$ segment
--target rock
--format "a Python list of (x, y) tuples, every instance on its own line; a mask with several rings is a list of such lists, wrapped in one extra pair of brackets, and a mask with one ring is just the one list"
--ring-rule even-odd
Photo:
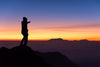
[(66, 57), (60, 53), (58, 52), (44, 53), (38, 52), (31, 49), (30, 47), (26, 46), (19, 46), (15, 47), (11, 49), (6, 48), (4, 47), (0, 48), (0, 67), (76, 67), (77, 65), (73, 63)]

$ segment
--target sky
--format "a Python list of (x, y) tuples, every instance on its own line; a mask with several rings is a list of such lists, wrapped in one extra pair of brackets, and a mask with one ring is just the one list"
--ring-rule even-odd
[(0, 40), (21, 40), (23, 36), (22, 37), (21, 30), (21, 22), (23, 17), (27, 17), (29, 22), (30, 20), (31, 22), (32, 23), (28, 24), (29, 36), (29, 40), (46, 40), (54, 38), (62, 38), (66, 40), (78, 40), (82, 39), (95, 40), (100, 40), (100, 1), (98, 0), (0, 0), (0, 35)]

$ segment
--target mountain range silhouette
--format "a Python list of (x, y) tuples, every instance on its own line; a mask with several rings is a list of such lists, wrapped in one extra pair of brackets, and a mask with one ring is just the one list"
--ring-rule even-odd
[(19, 46), (9, 49), (5, 47), (0, 48), (0, 67), (79, 67), (79, 66), (71, 61), (65, 56), (58, 52), (52, 52), (44, 53), (32, 50), (30, 47), (22, 45), (23, 46)]

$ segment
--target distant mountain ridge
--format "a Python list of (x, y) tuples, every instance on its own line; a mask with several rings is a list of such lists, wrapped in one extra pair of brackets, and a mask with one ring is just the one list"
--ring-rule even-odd
[[(57, 38), (55, 39), (51, 39), (47, 41), (67, 41), (69, 40), (65, 40), (61, 38)], [(89, 41), (86, 39), (82, 39), (80, 40), (72, 40), (75, 41)]]
[(77, 65), (71, 61), (65, 56), (58, 52), (53, 52), (43, 53), (36, 51), (32, 50), (30, 47), (26, 46), (18, 46), (16, 47), (15, 47), (11, 49), (6, 48), (4, 47), (0, 48), (0, 67), (78, 67), (78, 65)]

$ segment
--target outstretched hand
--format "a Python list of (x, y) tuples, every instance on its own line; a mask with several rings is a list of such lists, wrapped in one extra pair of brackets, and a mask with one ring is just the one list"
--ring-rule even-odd
[(31, 23), (29, 22), (31, 21), (27, 22), (27, 23)]

